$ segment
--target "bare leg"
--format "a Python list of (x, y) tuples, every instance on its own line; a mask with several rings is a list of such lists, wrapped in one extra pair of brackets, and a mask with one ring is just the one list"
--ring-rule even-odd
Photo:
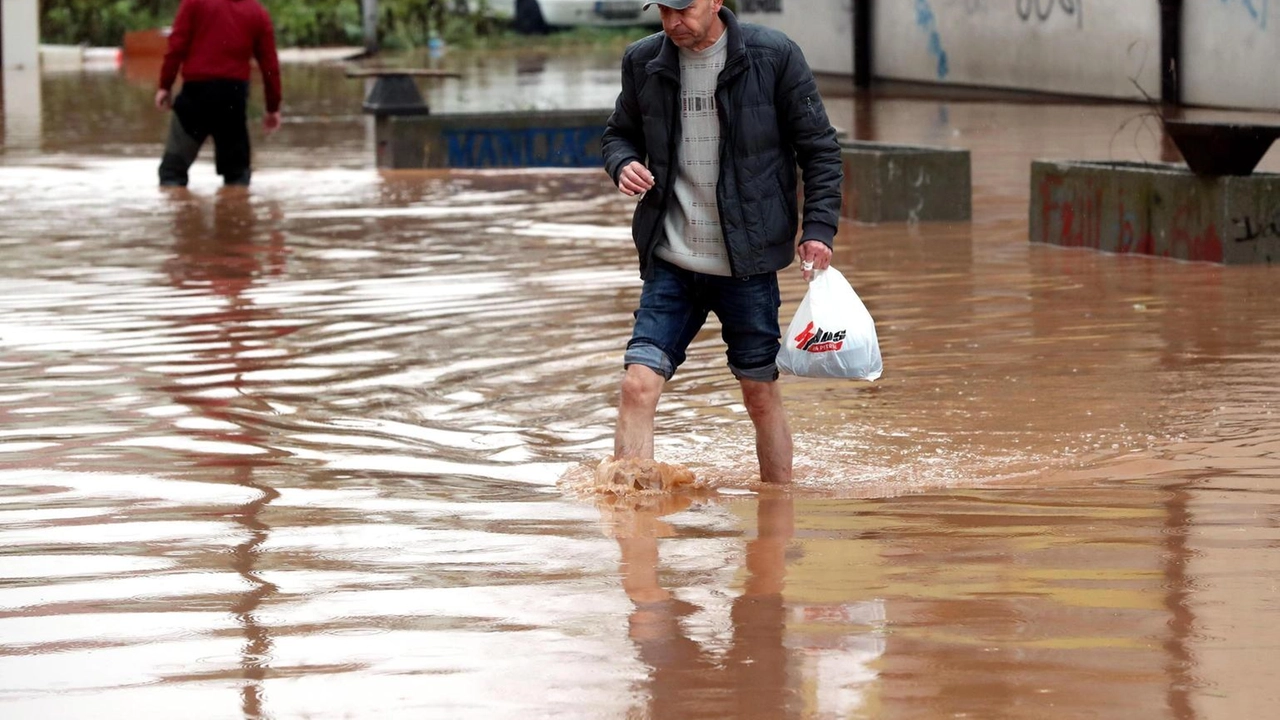
[(788, 613), (784, 598), (787, 565), (786, 552), (793, 535), (794, 518), (791, 499), (782, 493), (762, 493), (757, 516), (757, 537), (746, 545), (746, 575), (742, 594), (733, 600), (730, 616), (733, 630), (732, 642), (721, 664), (732, 678), (738, 717), (781, 718), (801, 717), (796, 697), (790, 697), (795, 669), (785, 641)]
[(656, 536), (639, 534), (635, 536), (621, 536), (617, 538), (621, 551), (622, 586), (628, 597), (637, 603), (652, 603), (670, 599), (671, 593), (660, 585), (657, 572), (659, 561), (658, 540)]
[(652, 460), (654, 443), (653, 432), (656, 409), (665, 381), (662, 375), (645, 366), (633, 364), (627, 367), (621, 385), (619, 413), (615, 436), (614, 458), (632, 457)]
[(786, 563), (786, 550), (794, 535), (794, 503), (790, 497), (783, 495), (772, 497), (765, 495), (760, 497), (757, 512), (757, 538), (747, 544), (745, 563), (747, 571), (743, 596), (755, 596), (782, 593), (785, 585)]
[(756, 430), (756, 447), (762, 481), (768, 483), (789, 483), (792, 478), (792, 464), (793, 444), (778, 382), (764, 382), (740, 379), (745, 404)]

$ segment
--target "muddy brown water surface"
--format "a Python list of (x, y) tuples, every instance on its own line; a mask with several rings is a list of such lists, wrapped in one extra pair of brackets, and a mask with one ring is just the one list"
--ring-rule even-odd
[[(258, 170), (250, 193), (220, 192), (207, 149), (188, 192), (162, 193), (154, 184), (165, 119), (149, 109), (153, 68), (44, 77), (39, 117), (8, 107), (0, 180), (0, 708), (3, 718), (1177, 718), (1262, 718), (1280, 713), (1280, 361), (1280, 277), (1274, 267), (1227, 267), (1043, 247), (1027, 243), (1028, 166), (1032, 158), (1158, 160), (1167, 151), (1135, 105), (828, 98), (833, 121), (866, 139), (971, 148), (975, 197), (973, 223), (841, 227), (835, 258), (877, 319), (886, 372), (875, 384), (783, 378), (796, 444), (797, 483), (783, 491), (754, 486), (753, 434), (712, 323), (660, 405), (658, 455), (716, 482), (708, 495), (605, 503), (561, 482), (610, 452), (619, 365), (639, 287), (628, 228), (631, 206), (598, 171), (375, 172), (360, 85), (331, 65), (286, 69), (287, 125), (267, 141), (255, 134)], [(611, 55), (457, 60), (469, 79), (431, 91), (440, 109), (609, 104), (616, 89)], [(805, 291), (797, 270), (783, 276), (784, 325)]]

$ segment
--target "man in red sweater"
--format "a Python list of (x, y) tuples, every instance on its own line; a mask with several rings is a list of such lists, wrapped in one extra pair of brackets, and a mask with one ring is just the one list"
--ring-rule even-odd
[[(263, 78), (266, 112), (262, 123), (268, 135), (280, 127), (281, 85), (273, 25), (268, 13), (257, 0), (182, 0), (173, 24), (155, 98), (155, 106), (163, 112), (172, 107), (174, 115), (159, 172), (161, 186), (186, 186), (189, 170), (206, 138), (213, 136), (217, 171), (228, 185), (248, 185), (250, 180), (250, 140), (245, 122), (252, 59), (256, 59)], [(171, 100), (171, 89), (181, 68), (183, 79), (182, 89), (176, 100)]]

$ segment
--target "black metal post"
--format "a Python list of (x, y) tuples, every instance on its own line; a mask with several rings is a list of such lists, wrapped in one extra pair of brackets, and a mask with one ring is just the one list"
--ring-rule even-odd
[(371, 56), (379, 53), (378, 24), (378, 0), (361, 0), (362, 10), (362, 24), (364, 40), (365, 54)]
[(873, 66), (872, 39), (873, 35), (872, 20), (872, 10), (873, 0), (853, 0), (853, 26), (854, 78), (855, 86), (859, 88), (870, 88), (873, 78)]
[(1160, 0), (1161, 22), (1161, 100), (1164, 105), (1180, 105), (1182, 101), (1181, 73), (1182, 55), (1181, 39), (1183, 0)]

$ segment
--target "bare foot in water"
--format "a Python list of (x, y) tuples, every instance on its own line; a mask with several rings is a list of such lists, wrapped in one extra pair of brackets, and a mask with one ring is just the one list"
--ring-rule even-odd
[(667, 491), (695, 485), (696, 478), (693, 472), (684, 467), (648, 459), (630, 458), (616, 459), (610, 457), (601, 461), (596, 470), (597, 486), (602, 489)]

